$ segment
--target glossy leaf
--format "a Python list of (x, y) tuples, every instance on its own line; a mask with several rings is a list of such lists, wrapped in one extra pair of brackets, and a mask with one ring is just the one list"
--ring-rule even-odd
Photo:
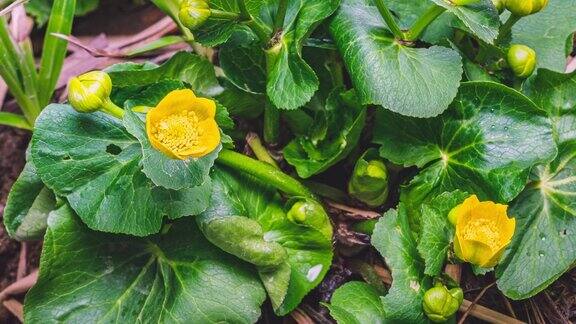
[[(512, 43), (527, 45), (536, 51), (538, 61), (536, 66), (559, 72), (565, 72), (566, 57), (568, 53), (566, 45), (576, 30), (576, 21), (571, 11), (566, 9), (576, 7), (576, 0), (550, 0), (548, 4), (541, 12), (522, 18), (519, 22), (515, 24), (512, 30)], [(569, 44), (573, 44), (570, 40)]]
[(498, 278), (498, 287), (509, 297), (513, 299), (522, 299), (530, 297), (543, 290), (565, 272), (572, 268), (576, 258), (576, 201), (574, 197), (576, 193), (576, 139), (560, 145), (560, 152), (556, 160), (546, 166), (539, 166), (534, 170), (531, 178), (532, 182), (511, 205), (509, 214), (516, 218), (517, 223), (515, 235), (507, 253), (497, 270)]
[(353, 281), (345, 284), (338, 288), (334, 293), (329, 304), (325, 306), (330, 310), (330, 315), (340, 324), (384, 323), (384, 308), (378, 290), (366, 283)]
[(497, 270), (499, 288), (509, 297), (515, 299), (523, 299), (534, 295), (543, 290), (565, 272), (570, 269), (576, 261), (576, 242), (574, 238), (576, 231), (576, 174), (576, 110), (575, 106), (576, 98), (576, 73), (569, 75), (546, 70), (539, 70), (537, 75), (526, 84), (525, 92), (550, 113), (550, 118), (554, 123), (559, 147), (559, 153), (555, 160), (548, 164), (537, 166), (532, 172), (529, 185), (511, 204), (509, 213), (516, 218), (517, 224), (515, 235), (507, 253)]
[(432, 276), (437, 276), (441, 274), (449, 250), (454, 237), (454, 227), (448, 220), (448, 215), (451, 210), (465, 200), (470, 195), (460, 191), (454, 191), (452, 192), (445, 192), (425, 203), (421, 206), (422, 220), (422, 230), (417, 248), (425, 263), (425, 274)]
[(489, 82), (470, 82), (463, 84), (457, 97), (449, 109), (443, 115), (430, 119), (419, 119), (406, 117), (386, 111), (380, 111), (377, 117), (374, 141), (381, 145), (380, 154), (398, 165), (422, 167), (421, 172), (406, 186), (402, 188), (402, 201), (406, 202), (410, 210), (419, 210), (420, 203), (445, 191), (462, 190), (478, 195), (482, 199), (505, 203), (510, 201), (522, 191), (528, 177), (528, 170), (536, 164), (549, 161), (554, 158), (556, 151), (551, 123), (544, 111), (540, 109), (529, 99), (516, 91), (501, 85)]
[(43, 184), (40, 178), (37, 174), (34, 164), (28, 160), (22, 172), (12, 187), (7, 200), (3, 215), (4, 224), (6, 229), (11, 237), (18, 240), (27, 240), (40, 239), (43, 235), (47, 225), (48, 214), (55, 209), (56, 202), (54, 194)]
[(524, 86), (524, 92), (541, 107), (548, 112), (555, 129), (555, 134), (558, 142), (564, 142), (572, 139), (576, 139), (576, 94), (576, 72), (569, 74), (560, 73), (544, 69), (539, 69), (536, 76), (528, 80)]
[(192, 220), (180, 220), (168, 227), (165, 233), (144, 239), (94, 232), (84, 226), (69, 207), (65, 206), (49, 216), (49, 227), (45, 238), (40, 273), (37, 284), (26, 296), (25, 309), (25, 320), (30, 323), (85, 322), (97, 321), (118, 323), (161, 322), (211, 323), (216, 322), (253, 323), (260, 317), (260, 307), (265, 298), (264, 290), (250, 265), (222, 252), (204, 239)]
[(410, 229), (407, 211), (404, 205), (400, 204), (397, 210), (390, 210), (381, 217), (375, 227), (371, 242), (384, 258), (391, 271), (393, 279), (392, 285), (387, 295), (382, 298), (383, 307), (386, 319), (394, 322), (417, 323), (427, 322), (427, 318), (422, 307), (422, 302), (425, 291), (431, 287), (430, 279), (424, 275), (424, 263), (418, 253), (415, 239)]
[(434, 3), (444, 8), (449, 12), (453, 14), (474, 34), (487, 43), (493, 43), (499, 33), (500, 21), (498, 13), (491, 0), (480, 0), (475, 3), (464, 5), (454, 5), (450, 0), (430, 0)]
[(309, 291), (318, 285), (330, 267), (332, 258), (331, 239), (332, 229), (326, 214), (318, 215), (319, 219), (308, 219), (299, 225), (288, 220), (280, 195), (272, 188), (250, 177), (219, 167), (213, 175), (214, 186), (211, 207), (196, 218), (201, 229), (207, 239), (220, 248), (236, 256), (257, 266), (262, 280), (271, 299), (273, 308), (278, 315), (286, 314), (295, 308)]
[[(357, 145), (365, 122), (366, 114), (366, 108), (359, 104), (356, 96), (353, 91), (340, 93), (341, 89), (336, 89), (327, 101), (326, 106), (316, 113), (314, 125), (307, 134), (298, 136), (285, 147), (283, 151), (286, 161), (295, 167), (300, 177), (306, 178), (324, 171), (346, 157)], [(323, 125), (320, 131), (318, 125)]]
[(460, 56), (455, 50), (435, 45), (429, 48), (414, 48), (405, 46), (395, 41), (386, 27), (375, 6), (369, 0), (344, 0), (330, 27), (331, 33), (343, 57), (362, 104), (376, 104), (402, 115), (418, 117), (431, 117), (442, 113), (456, 96), (462, 75), (462, 65)]
[(66, 197), (71, 206), (85, 223), (92, 229), (108, 232), (129, 234), (141, 236), (157, 233), (160, 229), (164, 215), (174, 218), (197, 214), (206, 209), (211, 186), (206, 182), (200, 186), (178, 191), (171, 191), (154, 185), (142, 171), (142, 148), (139, 142), (126, 131), (120, 121), (101, 113), (83, 114), (66, 105), (49, 105), (37, 120), (31, 148), (32, 159), (43, 182), (58, 195)]

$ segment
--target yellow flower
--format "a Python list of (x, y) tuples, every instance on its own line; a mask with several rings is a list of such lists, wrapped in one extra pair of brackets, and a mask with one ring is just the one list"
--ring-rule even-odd
[(190, 89), (172, 91), (154, 108), (147, 113), (146, 120), (146, 131), (152, 146), (172, 158), (185, 160), (192, 157), (196, 158), (204, 156), (212, 152), (220, 144), (220, 132), (215, 119), (216, 105), (214, 101), (209, 99), (196, 97)]
[(514, 233), (515, 227), (515, 219), (507, 216), (507, 205), (497, 204), (493, 202), (489, 201), (480, 202), (476, 195), (472, 195), (461, 204), (452, 209), (449, 215), (450, 220), (455, 223), (456, 231), (454, 242), (454, 248), (456, 256), (462, 260), (484, 268), (490, 268), (496, 265), (499, 261), (505, 249), (509, 244)]

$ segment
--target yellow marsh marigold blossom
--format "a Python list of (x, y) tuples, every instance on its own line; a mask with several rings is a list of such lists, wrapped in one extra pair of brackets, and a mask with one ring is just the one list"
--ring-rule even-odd
[(216, 105), (214, 101), (206, 98), (197, 98), (190, 89), (172, 91), (154, 108), (147, 113), (146, 120), (146, 127), (147, 135), (153, 147), (174, 159), (198, 158), (210, 153), (220, 144), (220, 132), (215, 119)]
[(499, 261), (505, 249), (509, 244), (514, 233), (515, 227), (515, 219), (507, 216), (507, 205), (497, 204), (493, 202), (489, 201), (480, 202), (476, 195), (472, 195), (461, 204), (452, 209), (448, 217), (453, 224), (455, 224), (456, 232), (454, 240), (454, 248), (456, 256), (462, 260), (484, 268), (490, 268), (496, 265)]

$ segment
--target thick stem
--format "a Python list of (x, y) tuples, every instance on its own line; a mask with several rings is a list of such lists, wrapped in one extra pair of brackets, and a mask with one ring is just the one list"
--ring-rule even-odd
[(375, 0), (376, 5), (382, 17), (395, 37), (395, 38), (399, 40), (403, 40), (405, 37), (404, 33), (402, 31), (394, 19), (393, 15), (384, 3), (384, 0)]
[(425, 30), (439, 15), (443, 13), (446, 9), (438, 5), (434, 5), (421, 15), (412, 26), (407, 34), (406, 40), (411, 41), (417, 40)]
[(257, 134), (251, 132), (247, 135), (246, 139), (247, 143), (256, 156), (258, 160), (269, 164), (273, 166), (279, 170), (279, 167), (275, 160), (271, 157), (267, 149), (263, 145), (260, 139)]
[(210, 10), (211, 16), (211, 17), (216, 18), (228, 20), (235, 20), (240, 18), (240, 15), (237, 13), (224, 11), (218, 10), (212, 10), (214, 9)]
[(115, 104), (108, 98), (106, 100), (105, 99), (101, 108), (102, 111), (110, 115), (119, 119), (123, 119), (124, 113), (125, 113), (123, 109), (119, 107)]
[(239, 153), (225, 149), (220, 152), (218, 159), (216, 161), (217, 163), (249, 174), (287, 194), (293, 196), (299, 196), (314, 199), (314, 195), (303, 185), (298, 181), (272, 166), (264, 162), (261, 162)]
[(280, 129), (280, 113), (278, 109), (271, 102), (267, 102), (264, 111), (264, 122), (263, 129), (264, 141), (269, 144), (277, 144), (280, 134), (279, 127)]
[(510, 16), (502, 26), (500, 30), (499, 34), (495, 42), (496, 45), (500, 44), (510, 36), (512, 29), (513, 25), (520, 20), (521, 17), (513, 14), (512, 14)]

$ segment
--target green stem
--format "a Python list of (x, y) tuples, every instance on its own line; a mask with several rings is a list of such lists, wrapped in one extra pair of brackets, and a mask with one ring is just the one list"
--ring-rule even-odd
[(249, 133), (246, 139), (248, 144), (256, 156), (258, 160), (269, 164), (273, 166), (279, 170), (279, 167), (275, 160), (271, 157), (267, 149), (263, 146), (261, 141), (259, 137), (254, 133)]
[(252, 18), (247, 8), (244, 0), (236, 0), (240, 13), (241, 18), (245, 20), (252, 20)]
[(521, 17), (513, 14), (510, 15), (510, 16), (500, 29), (499, 35), (498, 36), (495, 42), (495, 44), (500, 44), (510, 36), (512, 29), (513, 25), (521, 19)]
[(403, 40), (405, 37), (404, 33), (402, 31), (396, 22), (392, 14), (389, 9), (388, 9), (384, 3), (384, 0), (375, 0), (376, 5), (382, 17), (395, 37), (395, 38), (399, 40)]
[(264, 141), (269, 144), (275, 144), (278, 142), (280, 133), (279, 131), (280, 125), (280, 112), (271, 102), (267, 102), (264, 111), (264, 122), (263, 129)]
[(264, 162), (261, 162), (239, 153), (225, 149), (220, 152), (218, 159), (216, 161), (217, 163), (249, 174), (287, 194), (293, 196), (299, 196), (314, 199), (314, 195), (303, 185), (298, 181), (272, 166)]
[(101, 110), (106, 113), (119, 119), (123, 119), (123, 118), (125, 111), (112, 102), (108, 97), (104, 102), (102, 107)]
[(235, 20), (240, 18), (240, 15), (237, 13), (225, 11), (211, 9), (210, 12), (211, 13), (210, 16), (214, 18), (216, 18), (228, 20)]
[(440, 6), (436, 5), (432, 5), (427, 11), (422, 14), (411, 27), (407, 34), (406, 40), (411, 41), (417, 40), (425, 30), (437, 17), (443, 13), (446, 9)]
[(275, 31), (281, 30), (283, 28), (286, 14), (288, 5), (288, 1), (286, 0), (280, 0), (278, 10), (275, 17), (274, 23), (274, 27)]

